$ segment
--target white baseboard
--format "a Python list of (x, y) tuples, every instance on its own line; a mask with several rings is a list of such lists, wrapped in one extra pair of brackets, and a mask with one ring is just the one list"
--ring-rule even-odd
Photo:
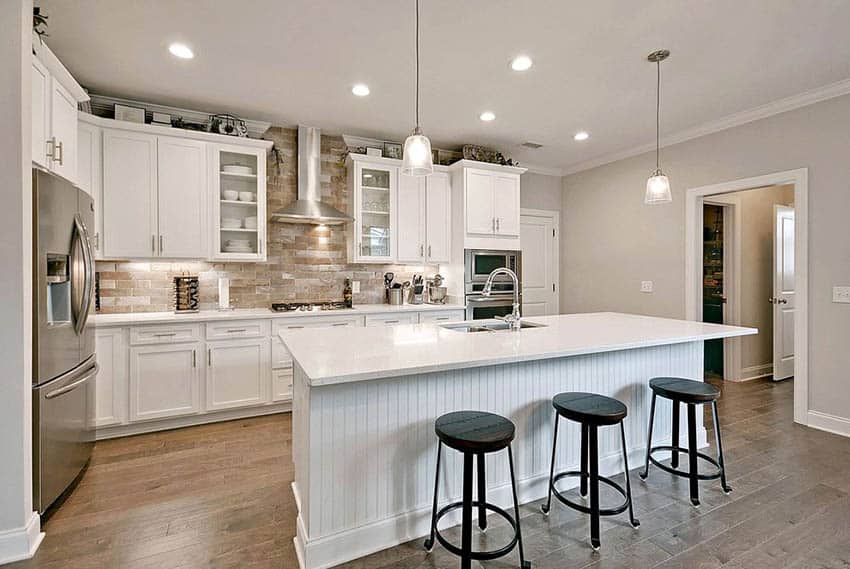
[[(294, 543), (300, 569), (326, 569), (426, 535), (430, 532), (431, 506), (427, 506), (339, 533), (310, 540), (299, 507), (296, 536)], [(520, 505), (545, 498), (548, 492), (548, 472), (517, 481), (517, 492)], [(512, 490), (510, 484), (487, 488), (487, 501), (512, 512), (513, 508)], [(612, 476), (622, 472), (622, 454), (616, 453), (600, 458), (599, 473), (604, 476)], [(632, 469), (644, 465), (646, 448), (642, 447), (628, 451), (629, 464)], [(440, 528), (450, 527), (461, 523), (461, 513), (459, 509), (441, 518)], [(697, 438), (699, 449), (708, 446), (706, 428), (698, 427)], [(559, 488), (564, 490), (578, 486), (578, 478), (567, 478)], [(670, 445), (668, 438), (653, 440), (653, 446)], [(438, 507), (444, 506), (447, 502), (443, 501)], [(297, 487), (293, 486), (293, 492), (297, 492)], [(636, 482), (633, 476), (632, 485)]]
[(125, 425), (97, 428), (96, 433), (96, 440), (102, 440), (192, 426), (248, 418), (292, 411), (291, 401), (276, 404), (239, 409), (233, 409), (197, 415), (193, 415), (164, 419), (155, 420)]
[(850, 437), (850, 419), (811, 410), (808, 413), (808, 426), (817, 429), (846, 437)]
[(34, 555), (40, 544), (45, 534), (40, 531), (40, 517), (37, 512), (33, 512), (27, 524), (22, 527), (0, 532), (0, 565), (22, 560), (29, 559)]
[(773, 374), (773, 363), (767, 363), (767, 364), (745, 367), (741, 369), (741, 377), (738, 379), (733, 379), (728, 381), (735, 382), (746, 382), (767, 377)]

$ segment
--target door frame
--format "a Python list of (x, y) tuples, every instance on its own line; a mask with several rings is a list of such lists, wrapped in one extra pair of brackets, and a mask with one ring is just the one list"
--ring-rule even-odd
[[(555, 288), (554, 294), (555, 314), (560, 314), (560, 295), (561, 291), (560, 284), (560, 269), (559, 265), (560, 251), (560, 212), (556, 210), (548, 210), (529, 208), (520, 208), (520, 232), (521, 234), (522, 216), (546, 218), (552, 221), (555, 234), (553, 237), (553, 277)], [(522, 246), (520, 242), (520, 251)]]
[(794, 367), (794, 422), (809, 426), (808, 370), (808, 168), (796, 169), (687, 189), (685, 193), (685, 222), (686, 238), (685, 289), (686, 319), (700, 321), (702, 292), (701, 263), (703, 213), (702, 206), (705, 197), (768, 186), (794, 184), (796, 218), (795, 231), (795, 267), (797, 294), (797, 314), (794, 327), (795, 362)]

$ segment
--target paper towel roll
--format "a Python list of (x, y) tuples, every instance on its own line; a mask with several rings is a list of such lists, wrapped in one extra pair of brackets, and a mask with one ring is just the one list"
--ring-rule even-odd
[(220, 310), (230, 310), (230, 302), (229, 287), (230, 283), (229, 278), (221, 277), (218, 281), (218, 285), (219, 307)]

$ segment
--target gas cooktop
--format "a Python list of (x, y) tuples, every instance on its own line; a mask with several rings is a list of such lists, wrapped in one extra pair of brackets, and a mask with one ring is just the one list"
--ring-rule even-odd
[(271, 310), (274, 312), (282, 312), (301, 311), (306, 312), (336, 310), (345, 310), (350, 309), (341, 301), (313, 301), (311, 302), (299, 302), (277, 303), (272, 303)]

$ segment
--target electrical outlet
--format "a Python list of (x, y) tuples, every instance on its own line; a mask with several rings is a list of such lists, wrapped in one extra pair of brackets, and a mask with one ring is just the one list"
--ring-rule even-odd
[(352, 293), (360, 293), (360, 281), (352, 281)]
[(833, 303), (850, 303), (850, 286), (834, 286), (833, 289)]
[(640, 291), (643, 293), (652, 293), (653, 291), (653, 281), (641, 281)]

